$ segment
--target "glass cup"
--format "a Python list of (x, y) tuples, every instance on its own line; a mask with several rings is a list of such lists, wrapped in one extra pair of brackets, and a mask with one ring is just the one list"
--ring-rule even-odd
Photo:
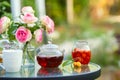
[(11, 50), (4, 50), (2, 51), (3, 57), (2, 55), (3, 61), (3, 65), (5, 68), (6, 72), (16, 72), (20, 71), (22, 63), (22, 59), (23, 51), (21, 50), (13, 50), (9, 49)]
[(91, 51), (87, 41), (83, 40), (80, 40), (76, 41), (76, 42), (74, 46), (74, 49), (72, 51), (72, 57), (75, 62), (79, 62), (83, 65), (87, 65), (90, 61), (91, 57)]

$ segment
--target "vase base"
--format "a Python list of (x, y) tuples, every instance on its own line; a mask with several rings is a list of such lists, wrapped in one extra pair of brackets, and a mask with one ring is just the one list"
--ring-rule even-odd
[(23, 66), (21, 69), (22, 76), (25, 77), (30, 77), (28, 76), (34, 77), (36, 75), (32, 72), (35, 72), (35, 67), (33, 67)]

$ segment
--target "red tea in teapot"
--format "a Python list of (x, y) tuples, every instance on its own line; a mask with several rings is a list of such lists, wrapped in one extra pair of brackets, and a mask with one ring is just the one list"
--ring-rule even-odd
[(46, 56), (37, 56), (37, 61), (40, 66), (41, 64), (41, 67), (46, 68), (52, 68), (57, 67), (62, 63), (63, 57), (64, 56), (50, 56), (52, 57), (48, 56), (50, 57)]

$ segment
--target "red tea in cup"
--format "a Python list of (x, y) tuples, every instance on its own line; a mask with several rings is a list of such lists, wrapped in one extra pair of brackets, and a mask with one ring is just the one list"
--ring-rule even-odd
[(91, 51), (89, 50), (87, 50), (76, 48), (72, 51), (72, 57), (75, 62), (79, 61), (81, 64), (85, 65), (89, 63), (90, 61), (91, 55)]

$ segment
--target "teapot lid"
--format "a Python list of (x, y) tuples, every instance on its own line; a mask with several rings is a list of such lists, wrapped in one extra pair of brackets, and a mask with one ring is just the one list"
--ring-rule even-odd
[(42, 48), (45, 49), (58, 49), (58, 46), (54, 44), (50, 43), (49, 44), (43, 45)]

